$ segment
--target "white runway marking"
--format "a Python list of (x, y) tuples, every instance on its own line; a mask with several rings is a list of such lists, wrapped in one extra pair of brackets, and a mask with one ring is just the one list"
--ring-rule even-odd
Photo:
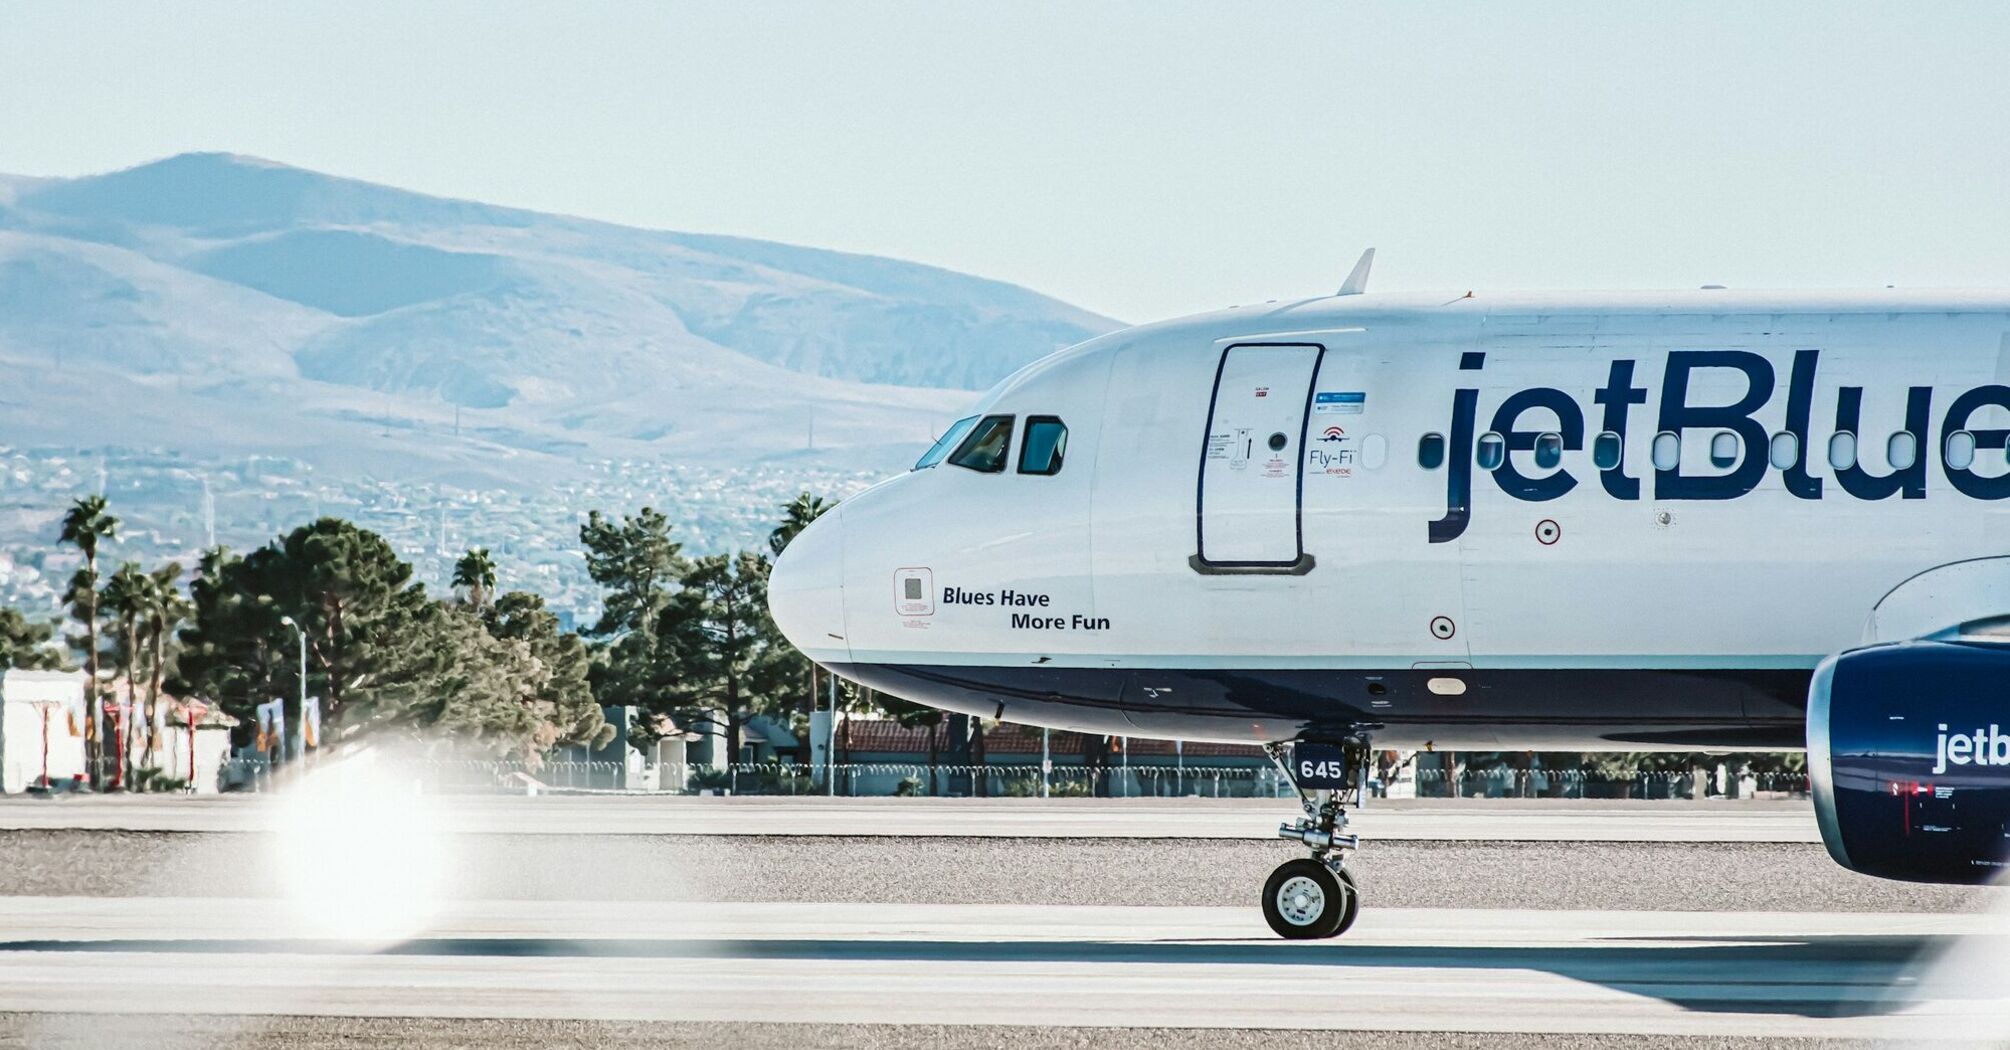
[(313, 925), (276, 900), (26, 898), (0, 898), (0, 1010), (913, 1023), (1317, 1028), (1837, 1036), (1948, 1036), (1991, 1029), (2005, 1012), (2001, 996), (1964, 990), (1908, 999), (1923, 956), (2006, 941), (2002, 920), (1981, 915), (1369, 910), (1346, 938), (1310, 944), (1270, 940), (1253, 908), (477, 901), (448, 902), (422, 937), (380, 944), (306, 937)]
[[(483, 834), (1083, 837), (1261, 839), (1298, 813), (1295, 800), (1058, 800), (1042, 803), (1003, 799), (881, 800), (601, 796), (471, 797), (434, 798), (452, 831)], [(1811, 808), (1805, 802), (1600, 804), (1406, 800), (1371, 805), (1355, 814), (1351, 829), (1371, 840), (1410, 841), (1819, 842)], [(0, 799), (0, 829), (72, 829), (204, 832), (270, 831), (278, 817), (268, 799), (250, 796), (199, 800), (130, 798)]]

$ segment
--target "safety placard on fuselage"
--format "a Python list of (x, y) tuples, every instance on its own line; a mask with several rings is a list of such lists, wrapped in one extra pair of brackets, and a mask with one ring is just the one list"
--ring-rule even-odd
[(980, 591), (945, 585), (940, 601), (943, 607), (962, 606), (996, 607), (1008, 614), (1008, 627), (1015, 630), (1056, 631), (1097, 631), (1110, 629), (1110, 619), (1074, 613), (1064, 615), (1053, 610), (1053, 601), (1049, 594), (1008, 588)]
[(1366, 395), (1365, 391), (1315, 391), (1313, 410), (1315, 414), (1360, 414), (1365, 411)]

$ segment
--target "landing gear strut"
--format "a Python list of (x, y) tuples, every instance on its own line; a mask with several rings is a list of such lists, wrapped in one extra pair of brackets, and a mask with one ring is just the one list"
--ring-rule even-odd
[(1266, 922), (1279, 936), (1289, 939), (1316, 939), (1336, 936), (1348, 930), (1359, 912), (1360, 897), (1355, 880), (1345, 866), (1345, 851), (1358, 848), (1358, 836), (1343, 833), (1347, 825), (1346, 804), (1360, 805), (1365, 798), (1369, 751), (1367, 738), (1358, 734), (1335, 742), (1301, 740), (1289, 746), (1267, 743), (1264, 750), (1299, 792), (1305, 816), (1279, 827), (1279, 837), (1301, 842), (1311, 850), (1311, 857), (1291, 860), (1279, 866), (1265, 882), (1261, 903)]

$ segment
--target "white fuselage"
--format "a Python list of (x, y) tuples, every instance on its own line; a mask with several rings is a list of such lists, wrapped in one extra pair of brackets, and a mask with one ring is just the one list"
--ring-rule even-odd
[[(1862, 641), (1867, 615), (1900, 582), (1937, 566), (1999, 554), (2009, 545), (2010, 297), (1974, 294), (1769, 295), (1707, 291), (1658, 295), (1443, 297), (1364, 295), (1227, 311), (1118, 332), (1057, 353), (999, 384), (970, 414), (1014, 417), (1004, 471), (986, 474), (945, 461), (867, 490), (801, 536), (775, 569), (773, 608), (787, 635), (816, 661), (927, 703), (1024, 721), (1195, 737), (1288, 739), (1310, 723), (1385, 724), (1390, 738), (1514, 746), (1777, 746), (1798, 714), (1797, 691), (1824, 656)], [(1065, 460), (1051, 476), (1018, 471), (1026, 419), (1038, 416), (1066, 424)], [(1641, 702), (1627, 695), (1627, 673), (1655, 672)]]

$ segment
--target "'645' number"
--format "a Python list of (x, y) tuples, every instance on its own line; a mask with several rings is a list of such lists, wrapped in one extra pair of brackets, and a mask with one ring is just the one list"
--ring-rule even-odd
[(1336, 790), (1348, 787), (1349, 767), (1346, 756), (1340, 747), (1328, 744), (1300, 743), (1294, 747), (1292, 768), (1295, 780), (1300, 788), (1318, 790)]

